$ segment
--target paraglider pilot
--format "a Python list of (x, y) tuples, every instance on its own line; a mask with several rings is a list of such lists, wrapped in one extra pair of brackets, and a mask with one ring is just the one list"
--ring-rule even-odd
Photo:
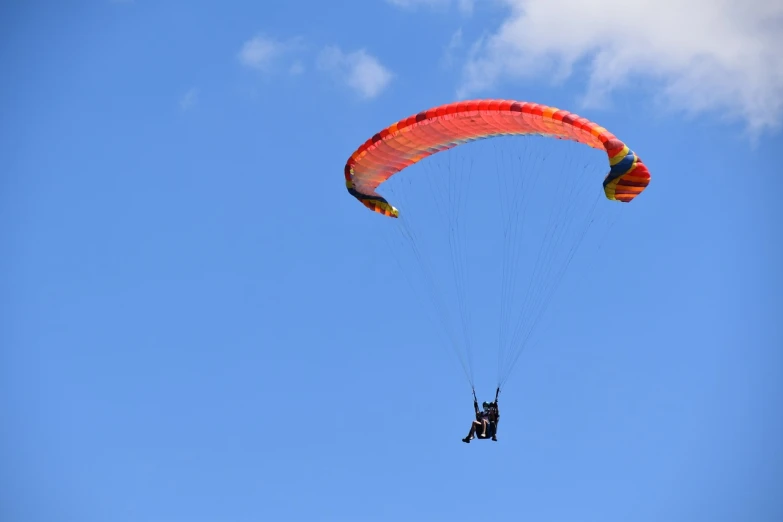
[(477, 401), (474, 390), (474, 401), (475, 419), (472, 423), (468, 436), (462, 439), (463, 442), (468, 443), (475, 437), (482, 439), (490, 438), (494, 441), (497, 441), (497, 427), (499, 419), (499, 413), (497, 397), (499, 392), (498, 388), (494, 402), (483, 402), (482, 406), (483, 411), (479, 410)]

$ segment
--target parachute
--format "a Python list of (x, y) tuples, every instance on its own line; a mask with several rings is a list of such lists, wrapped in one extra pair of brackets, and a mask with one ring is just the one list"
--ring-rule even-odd
[(505, 135), (535, 135), (572, 140), (607, 152), (611, 169), (603, 182), (606, 198), (629, 203), (648, 186), (650, 179), (649, 171), (635, 153), (606, 129), (572, 113), (543, 105), (505, 100), (474, 100), (442, 105), (417, 114), (393, 124), (370, 138), (352, 154), (344, 167), (347, 190), (368, 208), (391, 217), (398, 217), (398, 210), (376, 191), (378, 186), (399, 171), (431, 155), (471, 141)]
[[(344, 167), (345, 182), (348, 192), (370, 210), (401, 222), (407, 216), (378, 192), (381, 187), (427, 158), (478, 141), (525, 137), (575, 142), (606, 153), (609, 170), (602, 182), (602, 196), (611, 201), (627, 203), (635, 199), (650, 183), (650, 172), (637, 154), (605, 128), (573, 113), (541, 104), (510, 100), (483, 99), (456, 102), (438, 106), (403, 119), (375, 134), (351, 154)], [(502, 281), (500, 286), (501, 314), (498, 388), (504, 383), (559, 284), (575, 252), (594, 220), (595, 204), (582, 219), (574, 215), (571, 204), (578, 190), (572, 187), (547, 187), (539, 198), (565, 205), (564, 210), (551, 210), (549, 226), (540, 226), (541, 247), (534, 251), (529, 240), (518, 242), (520, 227), (536, 221), (520, 210), (531, 188), (532, 176), (540, 170), (496, 163), (496, 171), (519, 178), (501, 186), (500, 195), (505, 197), (514, 188), (524, 187), (521, 198), (505, 204), (500, 200), (504, 239)], [(436, 189), (429, 180), (433, 192), (428, 199), (451, 216), (447, 226), (450, 263), (455, 273), (454, 298), (448, 299), (434, 277), (442, 271), (434, 270), (422, 250), (425, 245), (409, 221), (398, 227), (405, 242), (410, 246), (428, 284), (413, 286), (426, 288), (456, 351), (464, 349), (471, 359), (470, 300), (467, 294), (465, 261), (470, 255), (465, 246), (464, 201), (471, 190), (459, 192), (465, 172), (477, 164), (471, 160), (469, 169), (447, 167), (450, 176)], [(445, 307), (456, 301), (463, 324), (461, 336), (447, 326)], [(572, 162), (545, 182), (568, 184), (577, 183), (576, 163)], [(523, 304), (516, 307), (512, 295), (517, 283), (515, 271), (527, 274), (531, 278), (522, 295)], [(470, 384), (474, 385), (469, 361), (460, 356)], [(516, 326), (510, 324), (512, 310), (518, 310), (520, 318)], [(477, 162), (481, 174), (487, 174), (488, 162)], [(528, 271), (522, 267), (524, 259), (530, 259), (531, 267)], [(445, 258), (444, 250), (438, 250), (436, 259)], [(575, 236), (572, 242), (566, 238), (570, 230)], [(425, 217), (421, 222), (426, 227), (432, 221)], [(398, 255), (397, 246), (391, 246), (389, 250)], [(562, 261), (556, 262), (557, 253), (562, 253)]]

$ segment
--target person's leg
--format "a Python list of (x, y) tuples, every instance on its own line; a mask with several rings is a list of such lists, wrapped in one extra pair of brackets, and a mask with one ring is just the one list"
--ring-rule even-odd
[(478, 421), (473, 421), (468, 435), (466, 438), (462, 439), (464, 442), (468, 442), (472, 439), (473, 439), (477, 428), (480, 424)]

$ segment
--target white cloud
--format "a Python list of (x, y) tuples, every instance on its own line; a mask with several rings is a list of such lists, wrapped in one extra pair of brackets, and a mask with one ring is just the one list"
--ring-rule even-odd
[(292, 75), (298, 75), (303, 74), (305, 70), (305, 66), (300, 61), (296, 61), (291, 65), (289, 69), (289, 73)]
[(541, 77), (549, 74), (556, 80), (566, 79), (577, 64), (587, 63), (589, 76), (583, 102), (594, 105), (605, 102), (612, 92), (633, 80), (649, 80), (648, 86), (658, 92), (658, 97), (674, 107), (688, 112), (717, 111), (728, 116), (744, 119), (753, 133), (778, 127), (783, 119), (783, 2), (775, 0), (592, 0), (500, 0), (511, 12), (495, 33), (473, 44), (459, 91), (460, 98), (487, 90), (505, 78)]
[(454, 55), (463, 45), (463, 36), (462, 29), (460, 28), (452, 34), (449, 42), (444, 49), (442, 60), (443, 66), (450, 67), (454, 61)]
[(374, 57), (370, 55), (363, 49), (349, 53), (345, 53), (336, 46), (330, 46), (321, 51), (318, 57), (318, 66), (320, 70), (328, 71), (339, 78), (365, 98), (371, 98), (375, 97), (388, 86), (393, 76), (391, 72), (386, 68)]
[(179, 103), (182, 110), (187, 110), (193, 107), (198, 101), (198, 91), (195, 87), (188, 90), (181, 98)]
[(472, 14), (474, 5), (474, 0), (457, 0), (458, 9), (462, 13), (466, 15)]
[(406, 9), (413, 8), (420, 6), (431, 7), (442, 7), (450, 5), (451, 0), (386, 0), (389, 4)]
[(263, 71), (267, 71), (273, 63), (276, 60), (289, 50), (291, 44), (287, 44), (262, 35), (258, 35), (245, 42), (238, 54), (238, 58), (241, 64), (249, 68)]
[(453, 4), (456, 4), (460, 12), (466, 15), (472, 14), (475, 0), (387, 0), (388, 3), (404, 9), (414, 9), (419, 7), (436, 8), (441, 8), (441, 9), (449, 7)]

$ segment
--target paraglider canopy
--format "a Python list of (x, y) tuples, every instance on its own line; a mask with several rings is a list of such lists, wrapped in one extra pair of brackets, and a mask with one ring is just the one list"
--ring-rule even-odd
[(399, 121), (377, 133), (358, 148), (350, 157), (345, 166), (345, 181), (348, 192), (373, 211), (392, 217), (398, 217), (399, 211), (376, 191), (378, 186), (399, 171), (431, 155), (471, 141), (505, 135), (534, 135), (571, 140), (606, 151), (611, 169), (603, 181), (606, 198), (629, 203), (648, 186), (650, 179), (649, 171), (637, 155), (605, 128), (573, 113), (540, 104), (509, 100), (486, 99), (457, 102), (435, 107)]

